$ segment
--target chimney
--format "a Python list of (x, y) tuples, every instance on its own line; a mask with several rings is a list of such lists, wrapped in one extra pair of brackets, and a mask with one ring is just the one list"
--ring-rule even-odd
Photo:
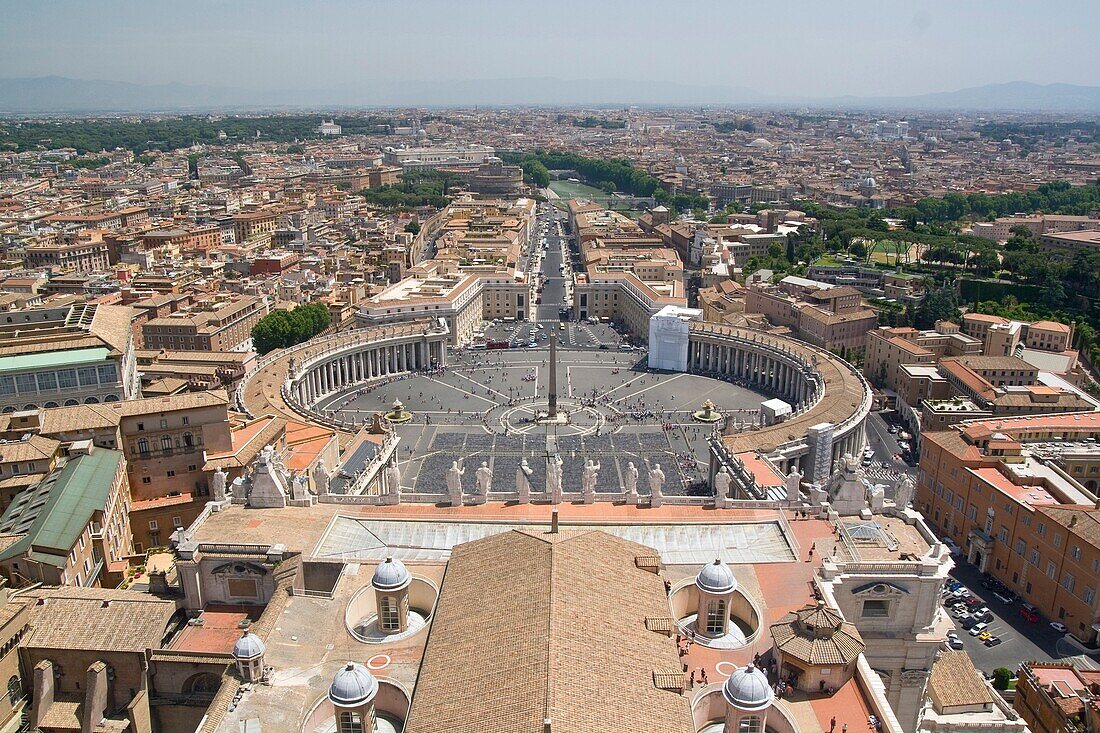
[[(552, 726), (551, 723), (551, 719), (547, 716), (543, 721), (543, 733), (551, 733)], [(555, 513), (556, 516), (556, 510)]]
[[(557, 534), (559, 530), (559, 514), (557, 509), (552, 509), (551, 526), (550, 532), (553, 534)], [(544, 722), (547, 733), (549, 730), (549, 718)]]

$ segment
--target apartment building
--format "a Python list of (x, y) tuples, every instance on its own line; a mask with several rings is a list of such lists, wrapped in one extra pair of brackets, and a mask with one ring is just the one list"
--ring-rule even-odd
[(1100, 250), (1100, 220), (1094, 220), (1092, 229), (1087, 230), (1054, 234), (1044, 234), (1039, 237), (1039, 247), (1041, 252), (1061, 257), (1069, 258), (1079, 251), (1096, 252)]
[(592, 272), (574, 274), (574, 310), (581, 320), (597, 318), (607, 319), (625, 327), (636, 339), (647, 340), (649, 331), (649, 319), (665, 307), (670, 305), (687, 308), (687, 300), (681, 279), (659, 280), (643, 280), (633, 271), (626, 272), (609, 269), (597, 269)]
[(25, 251), (24, 260), (26, 267), (32, 269), (46, 269), (60, 273), (93, 273), (107, 270), (110, 262), (108, 242), (104, 240), (103, 232), (96, 230), (89, 230), (62, 234), (53, 241), (36, 243), (28, 246)]
[(1041, 214), (1030, 216), (1018, 216), (1000, 217), (992, 222), (983, 222), (974, 224), (971, 231), (974, 235), (1000, 242), (1004, 242), (1013, 236), (1011, 230), (1018, 227), (1024, 227), (1035, 237), (1050, 234), (1100, 229), (1100, 219), (1094, 216), (1085, 216)]
[(424, 170), (440, 168), (476, 168), (495, 156), (495, 151), (492, 147), (474, 144), (467, 145), (447, 145), (428, 147), (387, 147), (383, 149), (382, 163), (388, 166), (399, 166), (404, 170)]
[(775, 285), (764, 283), (756, 283), (746, 287), (745, 302), (745, 314), (762, 314), (772, 325), (789, 327), (799, 338), (842, 355), (864, 348), (866, 333), (877, 325), (877, 315), (870, 309), (863, 306), (859, 292), (849, 286), (835, 286), (788, 275)]
[(234, 240), (238, 244), (242, 244), (256, 240), (261, 240), (264, 244), (268, 243), (276, 228), (277, 216), (275, 212), (267, 211), (256, 211), (236, 214), (230, 217)]
[(1100, 517), (1096, 494), (1100, 481), (1100, 413), (1083, 413), (976, 420), (958, 424), (946, 431), (925, 433), (922, 442), (915, 504), (941, 533), (964, 549), (968, 561), (999, 579), (1039, 609), (1044, 617), (1064, 623), (1071, 634), (1086, 643), (1096, 645), (1100, 618), (1096, 579), (1100, 576)]
[(983, 352), (980, 340), (961, 332), (959, 326), (942, 320), (936, 324), (935, 329), (922, 331), (909, 327), (879, 327), (866, 333), (863, 373), (877, 385), (899, 392), (903, 376), (900, 368), (904, 365), (934, 365), (941, 357), (950, 356), (977, 355)]
[(1098, 730), (1100, 724), (1100, 671), (1062, 662), (1047, 662), (1029, 661), (1021, 664), (1017, 674), (1018, 678), (1013, 706), (1027, 724), (1032, 733), (1064, 733)]
[(130, 500), (125, 461), (121, 452), (96, 447), (86, 440), (72, 445), (67, 459), (40, 482), (18, 495), (0, 517), (0, 572), (12, 587), (19, 587), (40, 582), (48, 585), (103, 586), (114, 587), (124, 578), (129, 556), (133, 553), (129, 519)]
[(262, 317), (268, 313), (268, 305), (265, 296), (241, 295), (228, 298), (218, 298), (206, 301), (201, 301), (165, 316), (152, 319), (142, 326), (143, 342), (145, 349), (191, 351), (251, 351), (251, 330)]

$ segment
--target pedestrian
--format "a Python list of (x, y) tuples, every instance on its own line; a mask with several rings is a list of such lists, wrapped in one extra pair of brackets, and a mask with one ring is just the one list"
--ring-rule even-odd
[(831, 718), (830, 722), (830, 726), (829, 733), (834, 733), (836, 725), (836, 719), (835, 715)]
[(842, 733), (847, 733), (848, 729), (848, 726), (845, 722), (842, 727)]

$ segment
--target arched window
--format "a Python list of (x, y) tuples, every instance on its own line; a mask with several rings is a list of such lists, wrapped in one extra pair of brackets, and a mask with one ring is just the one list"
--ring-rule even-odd
[(84, 400), (85, 405), (86, 404), (97, 404), (99, 403), (99, 399), (95, 397), (89, 397)]
[(339, 725), (338, 727), (339, 733), (363, 733), (363, 726), (361, 717), (359, 712), (355, 711), (339, 711), (338, 716)]
[(194, 444), (193, 439), (193, 435), (190, 433), (185, 433), (183, 436), (184, 447), (191, 448)]
[(722, 599), (715, 599), (708, 602), (707, 607), (707, 614), (705, 630), (709, 634), (720, 634), (725, 632), (726, 614), (726, 602)]
[(104, 401), (109, 403), (121, 401), (118, 395), (112, 394), (108, 394), (104, 399)]
[(162, 450), (166, 452), (170, 452), (172, 448), (172, 441), (170, 436), (166, 435), (161, 437), (161, 444)]
[(75, 406), (79, 404), (78, 400), (73, 399), (69, 399), (65, 401), (64, 405), (67, 406)]
[(50, 408), (50, 409), (59, 407), (58, 403), (53, 401), (52, 401), (45, 403), (45, 408)]
[(17, 676), (11, 676), (7, 684), (7, 694), (10, 705), (15, 706), (24, 696), (23, 689), (19, 679)]
[(10, 405), (3, 407), (2, 412), (3, 414), (7, 414), (11, 413), (15, 411), (15, 407)]
[(210, 673), (202, 673), (191, 676), (185, 683), (183, 690), (184, 694), (204, 694), (211, 695), (215, 693), (219, 690), (221, 683), (221, 678), (217, 675)]
[(143, 437), (138, 440), (137, 444), (139, 453), (144, 454), (148, 454), (149, 450), (149, 445), (147, 439)]
[(741, 718), (738, 725), (737, 733), (763, 733), (762, 720), (760, 716), (756, 715), (749, 715)]
[(379, 602), (379, 624), (381, 629), (385, 631), (393, 631), (398, 630), (400, 626), (397, 603), (395, 598), (389, 595), (380, 597)]
[(26, 404), (23, 409), (26, 411), (34, 410), (38, 410), (37, 405), (33, 404)]

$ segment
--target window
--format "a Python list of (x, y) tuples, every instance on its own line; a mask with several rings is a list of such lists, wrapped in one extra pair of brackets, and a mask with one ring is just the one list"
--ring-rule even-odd
[(177, 516), (172, 517), (173, 526), (177, 529), (181, 528), (183, 526), (182, 522), (181, 517)]
[(20, 394), (36, 393), (37, 389), (35, 375), (31, 374), (22, 374), (16, 376), (16, 385)]
[(171, 437), (167, 435), (163, 435), (161, 439), (161, 447), (164, 452), (170, 452), (172, 447)]
[(182, 424), (185, 425), (189, 425), (189, 417), (187, 416), (183, 416), (182, 419)]
[(148, 524), (151, 531), (155, 531), (159, 529), (157, 520), (150, 520)]
[(380, 625), (383, 631), (397, 631), (400, 627), (400, 622), (396, 598), (392, 596), (382, 596), (379, 600), (379, 611)]
[(1062, 537), (1060, 533), (1055, 533), (1053, 536), (1053, 543), (1055, 547), (1060, 547), (1062, 541)]
[(889, 616), (889, 601), (875, 599), (864, 601), (862, 609), (861, 616), (865, 618), (884, 618)]
[(7, 694), (9, 702), (13, 707), (24, 698), (24, 693), (19, 680), (18, 676), (11, 676), (7, 684)]
[(1038, 567), (1041, 561), (1040, 554), (1037, 549), (1032, 549), (1029, 555), (1029, 561), (1033, 566)]
[(756, 715), (749, 715), (740, 719), (737, 729), (737, 733), (763, 733), (762, 720), (760, 716)]
[(38, 390), (43, 391), (57, 391), (57, 383), (56, 374), (53, 372), (44, 372), (37, 375)]
[(1076, 560), (1080, 559), (1081, 555), (1081, 550), (1078, 545), (1074, 545), (1071, 550), (1071, 557)]
[(81, 387), (90, 386), (97, 386), (98, 384), (95, 367), (82, 367), (77, 370), (78, 378)]
[(726, 617), (726, 602), (721, 599), (717, 599), (708, 601), (706, 619), (706, 633), (714, 635), (724, 634), (726, 629), (725, 621)]
[(145, 484), (150, 484), (151, 482), (151, 477), (147, 476), (143, 476), (145, 477), (142, 477), (142, 483)]
[(170, 478), (175, 476), (176, 475), (174, 470), (170, 470), (166, 472), (166, 476)]
[(138, 440), (137, 444), (138, 448), (138, 452), (142, 454), (149, 454), (149, 445), (147, 439), (143, 437)]
[(0, 394), (10, 395), (15, 393), (15, 382), (13, 377), (9, 376), (0, 377)]
[(1006, 544), (1009, 538), (1008, 530), (1006, 527), (1002, 526), (999, 531), (998, 536), (998, 540)]
[(160, 428), (163, 429), (167, 429), (168, 427), (168, 421), (165, 419), (161, 419), (160, 422)]
[(1026, 548), (1026, 542), (1022, 539), (1018, 539), (1015, 544), (1015, 550), (1016, 554), (1022, 556)]
[(1057, 570), (1055, 563), (1052, 561), (1048, 561), (1046, 572), (1049, 578), (1055, 578)]
[(185, 447), (189, 448), (193, 447), (193, 436), (190, 432), (183, 434), (183, 441)]
[(1037, 533), (1041, 536), (1045, 536), (1046, 532), (1046, 527), (1044, 522), (1040, 521), (1037, 526)]
[(114, 365), (102, 365), (98, 367), (98, 373), (99, 381), (104, 384), (109, 384), (117, 381), (116, 375), (117, 375)]
[(1091, 587), (1086, 587), (1083, 592), (1082, 596), (1082, 600), (1087, 604), (1092, 604), (1095, 599), (1095, 590)]
[(1061, 584), (1068, 592), (1073, 592), (1075, 587), (1075, 577), (1070, 573), (1064, 573)]
[(339, 711), (339, 728), (338, 733), (364, 733), (364, 728), (359, 711)]

